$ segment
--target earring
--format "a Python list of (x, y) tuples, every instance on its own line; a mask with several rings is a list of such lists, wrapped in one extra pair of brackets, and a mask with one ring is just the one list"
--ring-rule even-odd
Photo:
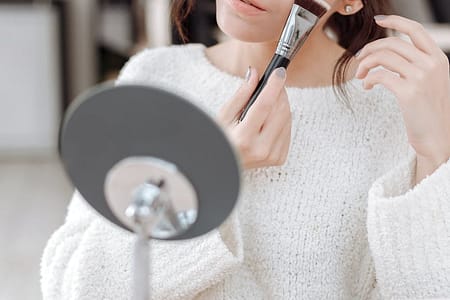
[(345, 12), (347, 13), (351, 13), (353, 11), (353, 7), (350, 5), (346, 5), (345, 8)]

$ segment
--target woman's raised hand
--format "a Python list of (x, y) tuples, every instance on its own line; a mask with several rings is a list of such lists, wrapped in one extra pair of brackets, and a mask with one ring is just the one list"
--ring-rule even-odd
[(240, 155), (241, 163), (244, 169), (249, 169), (267, 166), (279, 166), (285, 163), (289, 150), (291, 139), (291, 128), (292, 120), (290, 107), (287, 94), (285, 87), (286, 75), (286, 68), (279, 68), (274, 70), (262, 92), (254, 103), (250, 108), (242, 122), (237, 122), (242, 111), (249, 100), (258, 83), (258, 75), (256, 70), (250, 67), (244, 83), (238, 90), (231, 100), (224, 104), (219, 111), (217, 117), (217, 121), (224, 129), (230, 140), (238, 151)]
[[(409, 36), (412, 42), (411, 44), (397, 37), (389, 37), (372, 42), (366, 45), (357, 56), (359, 68), (355, 77), (363, 79), (365, 88), (370, 89), (377, 84), (382, 84), (396, 95), (402, 112), (410, 143), (422, 160), (430, 161), (437, 166), (449, 159), (450, 155), (450, 89), (449, 62), (444, 53), (432, 39), (421, 24), (403, 17), (393, 15), (389, 16), (376, 16), (375, 20), (379, 26), (396, 30)], [(383, 66), (381, 70), (370, 72), (374, 67)]]

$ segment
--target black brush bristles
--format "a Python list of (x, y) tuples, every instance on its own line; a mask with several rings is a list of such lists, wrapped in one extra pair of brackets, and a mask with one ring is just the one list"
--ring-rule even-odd
[(296, 4), (309, 11), (313, 14), (320, 18), (330, 9), (330, 5), (324, 0), (295, 0), (295, 4)]

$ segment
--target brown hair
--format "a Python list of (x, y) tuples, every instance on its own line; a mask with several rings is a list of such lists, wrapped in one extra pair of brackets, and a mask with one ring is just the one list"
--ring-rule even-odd
[[(351, 59), (364, 45), (373, 41), (387, 36), (386, 30), (378, 26), (374, 21), (373, 16), (380, 14), (386, 14), (390, 12), (390, 0), (362, 0), (365, 7), (353, 15), (345, 16), (336, 13), (331, 16), (327, 22), (326, 27), (330, 28), (337, 36), (339, 45), (346, 49), (345, 53), (339, 58), (334, 68), (332, 81), (334, 90), (336, 94), (346, 100), (349, 96), (343, 85), (345, 81), (345, 76)], [(187, 39), (183, 25), (183, 21), (189, 16), (195, 5), (195, 0), (175, 0), (172, 7), (172, 19), (183, 41), (186, 43)], [(348, 101), (345, 101), (349, 109), (353, 112)]]

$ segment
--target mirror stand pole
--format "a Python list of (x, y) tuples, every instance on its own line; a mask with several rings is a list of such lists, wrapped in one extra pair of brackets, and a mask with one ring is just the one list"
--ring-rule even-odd
[(147, 182), (137, 188), (133, 195), (133, 200), (126, 210), (125, 215), (132, 220), (134, 224), (134, 231), (137, 236), (135, 240), (133, 258), (133, 263), (132, 267), (133, 277), (132, 287), (133, 291), (133, 300), (151, 300), (150, 289), (150, 245), (149, 232), (151, 232), (156, 222), (165, 211), (166, 204), (160, 196), (161, 194), (160, 186)]
[(133, 273), (133, 296), (132, 300), (150, 300), (151, 298), (149, 285), (150, 281), (150, 241), (147, 236), (145, 227), (142, 223), (141, 225), (136, 227), (137, 229), (137, 235), (134, 246), (133, 261), (133, 265), (132, 269)]

